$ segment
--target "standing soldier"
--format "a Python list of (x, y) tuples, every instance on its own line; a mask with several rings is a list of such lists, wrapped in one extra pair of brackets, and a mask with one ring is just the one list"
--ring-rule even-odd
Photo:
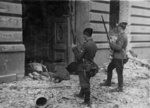
[(80, 84), (81, 88), (80, 93), (75, 95), (76, 96), (80, 98), (84, 98), (84, 104), (87, 104), (85, 105), (90, 106), (90, 79), (92, 76), (90, 75), (91, 69), (91, 63), (94, 63), (93, 60), (95, 56), (97, 51), (97, 47), (95, 43), (92, 38), (92, 34), (93, 30), (92, 28), (86, 28), (83, 33), (84, 34), (84, 38), (86, 42), (84, 44), (77, 48), (78, 47), (74, 47), (73, 50), (76, 60), (77, 58), (78, 66), (78, 71)]
[(115, 89), (111, 91), (115, 92), (114, 91), (118, 92), (122, 92), (123, 90), (123, 71), (124, 65), (127, 61), (126, 49), (128, 41), (127, 36), (124, 30), (126, 29), (127, 22), (126, 24), (126, 22), (122, 22), (118, 25), (117, 29), (118, 27), (119, 34), (117, 40), (114, 42), (110, 42), (110, 46), (113, 51), (113, 58), (109, 65), (108, 64), (107, 73), (107, 79), (105, 83), (100, 84), (100, 85), (105, 86), (111, 86), (112, 72), (115, 67), (116, 69), (116, 70), (118, 77), (118, 87)]

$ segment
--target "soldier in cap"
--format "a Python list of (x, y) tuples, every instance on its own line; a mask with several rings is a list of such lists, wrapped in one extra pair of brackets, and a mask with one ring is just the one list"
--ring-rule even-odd
[(76, 60), (77, 58), (78, 64), (78, 68), (79, 80), (81, 88), (80, 92), (79, 93), (79, 94), (74, 95), (80, 98), (84, 98), (84, 104), (87, 104), (85, 105), (90, 106), (91, 102), (90, 104), (90, 79), (91, 77), (90, 72), (91, 62), (93, 62), (93, 60), (97, 51), (97, 47), (95, 43), (92, 38), (93, 29), (91, 28), (86, 28), (83, 32), (85, 41), (87, 41), (81, 46), (81, 50), (80, 51), (76, 51), (76, 47), (73, 48), (73, 50)]
[(126, 54), (126, 49), (128, 41), (127, 35), (126, 35), (125, 31), (127, 23), (126, 22), (122, 22), (117, 26), (119, 33), (117, 39), (115, 42), (110, 42), (110, 46), (113, 51), (113, 53), (112, 57), (113, 57), (109, 65), (108, 64), (107, 73), (107, 79), (105, 83), (100, 84), (100, 85), (105, 86), (111, 86), (112, 73), (113, 69), (117, 68), (116, 69), (116, 70), (118, 77), (118, 87), (112, 90), (112, 91), (121, 92), (123, 91), (123, 71), (124, 65), (128, 60), (128, 58)]

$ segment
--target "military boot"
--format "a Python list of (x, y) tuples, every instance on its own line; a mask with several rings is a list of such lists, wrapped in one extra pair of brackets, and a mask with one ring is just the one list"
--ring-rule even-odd
[(90, 92), (86, 92), (85, 95), (83, 104), (87, 105), (87, 107), (91, 107), (90, 96)]
[(112, 89), (111, 92), (123, 92), (123, 87), (117, 87), (119, 88)]
[(109, 81), (105, 81), (104, 83), (100, 83), (100, 86), (111, 86), (111, 82)]
[(75, 94), (76, 97), (81, 98), (83, 99), (85, 94), (84, 91), (84, 89), (82, 87), (79, 93), (80, 94)]

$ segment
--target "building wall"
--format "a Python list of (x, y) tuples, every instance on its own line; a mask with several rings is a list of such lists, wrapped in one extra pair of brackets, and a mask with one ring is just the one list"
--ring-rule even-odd
[(83, 35), (83, 31), (86, 27), (90, 27), (89, 18), (89, 1), (76, 1), (76, 20), (75, 18), (76, 22), (76, 30), (77, 42), (81, 44), (84, 42)]
[(138, 54), (138, 58), (147, 59), (149, 59), (150, 57), (150, 2), (146, 1), (147, 0), (139, 1), (130, 1), (126, 0), (124, 1), (120, 1), (120, 22), (123, 21), (127, 21), (129, 25), (128, 28), (128, 33), (129, 37), (131, 40), (130, 45), (134, 52)]
[(106, 31), (105, 33), (104, 25), (103, 25), (101, 16), (102, 14), (105, 21), (107, 28), (108, 32), (109, 30), (109, 14), (110, 2), (108, 1), (92, 1), (88, 0), (90, 1), (77, 1), (76, 8), (76, 31), (78, 35), (77, 36), (78, 40), (82, 41), (81, 42), (81, 43), (85, 40), (81, 37), (83, 37), (83, 30), (87, 27), (92, 27), (94, 31), (93, 32), (93, 38), (96, 43), (98, 47), (98, 51), (94, 60), (98, 65), (103, 65), (103, 63), (108, 62), (109, 58), (109, 48), (107, 40)]
[(24, 74), (24, 64), (25, 48), (23, 44), (22, 43), (22, 9), (21, 0), (10, 0), (6, 1), (4, 0), (0, 0), (0, 38), (0, 76), (0, 83), (5, 82), (11, 81), (16, 79), (18, 75), (19, 76), (23, 76)]
[(99, 65), (103, 65), (103, 63), (108, 62), (109, 58), (109, 47), (107, 39), (106, 32), (104, 28), (104, 24), (103, 24), (101, 15), (102, 15), (105, 21), (106, 27), (107, 27), (107, 31), (109, 31), (109, 20), (110, 2), (108, 1), (90, 1), (89, 5), (90, 5), (89, 15), (90, 19), (90, 24), (91, 26), (94, 30), (93, 34), (93, 38), (96, 43), (98, 47), (98, 51), (95, 58), (95, 62)]
[[(149, 59), (150, 57), (150, 9), (150, 2), (145, 0), (141, 1), (137, 1), (121, 0), (119, 2), (119, 22), (127, 22), (128, 24), (126, 31), (129, 40), (128, 49), (132, 49), (134, 52), (138, 54), (138, 58), (145, 59)], [(107, 40), (106, 34), (103, 23), (102, 22), (101, 16), (102, 14), (106, 23), (107, 29), (109, 32), (110, 13), (110, 1), (103, 0), (101, 1), (96, 0), (98, 1), (88, 0), (90, 1), (78, 1), (77, 4), (77, 13), (76, 18), (77, 16), (76, 23), (77, 33), (80, 40), (84, 40), (82, 38), (83, 31), (85, 27), (92, 27), (94, 30), (93, 34), (93, 38), (97, 45), (99, 49), (96, 55), (95, 60), (96, 63), (101, 66), (103, 63), (108, 62), (109, 58), (109, 46)]]
[(146, 1), (139, 1), (137, 2), (132, 2), (131, 7), (131, 22), (130, 20), (131, 28), (131, 34), (132, 38), (131, 40), (133, 48), (134, 51), (138, 54), (139, 58), (148, 59), (150, 58), (150, 2)]

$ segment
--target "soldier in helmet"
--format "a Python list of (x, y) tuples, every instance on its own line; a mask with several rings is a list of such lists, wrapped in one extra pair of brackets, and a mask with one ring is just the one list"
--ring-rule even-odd
[(94, 61), (93, 60), (95, 56), (97, 51), (97, 47), (95, 43), (92, 38), (92, 34), (93, 30), (92, 28), (86, 28), (83, 32), (85, 41), (87, 41), (82, 45), (79, 47), (81, 48), (79, 51), (79, 48), (74, 47), (73, 50), (76, 60), (77, 58), (78, 64), (78, 70), (79, 78), (81, 89), (79, 93), (79, 94), (74, 95), (80, 98), (84, 98), (84, 103), (89, 106), (90, 106), (90, 77), (91, 79), (90, 71), (90, 67), (91, 67), (90, 63)]

